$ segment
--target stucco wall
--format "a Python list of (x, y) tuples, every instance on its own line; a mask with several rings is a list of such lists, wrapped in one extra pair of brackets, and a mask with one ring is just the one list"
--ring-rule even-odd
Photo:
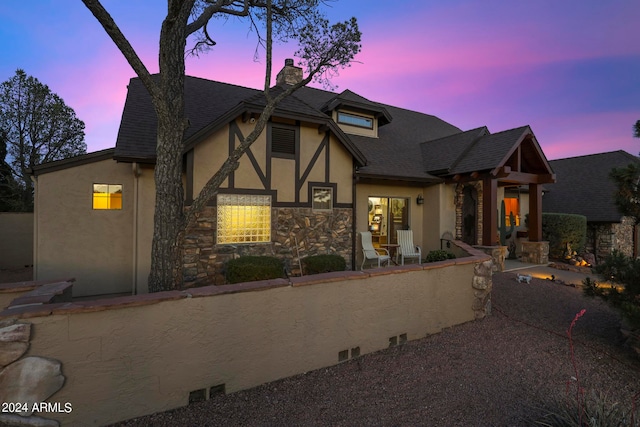
[(34, 213), (9, 213), (2, 212), (0, 215), (0, 269), (17, 268), (33, 265), (33, 227)]
[[(284, 280), (202, 288), (98, 301), (86, 301), (23, 309), (24, 320), (33, 323), (34, 334), (28, 354), (57, 359), (62, 362), (65, 386), (48, 401), (72, 404), (73, 410), (70, 414), (47, 414), (67, 425), (99, 425), (187, 405), (190, 392), (224, 384), (228, 393), (285, 377), (338, 363), (340, 353), (353, 356), (353, 348), (364, 354), (388, 347), (391, 338), (405, 334), (409, 341), (479, 317), (477, 311), (490, 306), (485, 300), (478, 302), (479, 287), (490, 293), (490, 261), (487, 256), (477, 255), (420, 267), (415, 265), (359, 272), (339, 272), (293, 279), (291, 284)], [(489, 275), (478, 281), (480, 271), (488, 271)]]
[(455, 236), (456, 207), (454, 202), (455, 194), (455, 185), (449, 185), (441, 184), (427, 187), (423, 190), (425, 199), (424, 210), (423, 224), (425, 236), (423, 251), (425, 255), (431, 250), (440, 249), (440, 240), (444, 233), (448, 232)]
[[(74, 296), (78, 296), (125, 292), (132, 292), (132, 260), (134, 191), (132, 165), (127, 163), (118, 163), (112, 160), (104, 160), (38, 175), (35, 196), (35, 207), (36, 211), (35, 232), (34, 278), (39, 280), (72, 277), (77, 279), (74, 289)], [(123, 186), (122, 210), (93, 210), (92, 205), (93, 183), (119, 184)]]

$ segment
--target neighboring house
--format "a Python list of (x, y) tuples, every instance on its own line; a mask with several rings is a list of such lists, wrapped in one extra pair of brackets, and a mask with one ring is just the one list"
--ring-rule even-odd
[[(183, 272), (186, 285), (223, 282), (223, 262), (242, 254), (267, 254), (281, 257), (295, 270), (299, 257), (332, 252), (343, 256), (351, 269), (361, 264), (357, 231), (371, 230), (377, 245), (395, 243), (397, 229), (411, 229), (424, 254), (441, 247), (443, 236), (451, 236), (475, 245), (497, 246), (500, 203), (512, 188), (526, 188), (530, 197), (524, 210), (530, 212), (529, 259), (543, 263), (547, 254), (541, 238), (542, 185), (555, 181), (553, 173), (531, 129), (527, 126), (492, 134), (484, 127), (464, 132), (437, 117), (371, 101), (348, 90), (337, 93), (305, 87), (281, 102), (266, 129), (242, 159), (240, 167), (224, 182), (219, 194), (201, 214), (196, 228), (187, 230)], [(156, 120), (150, 97), (139, 79), (131, 79), (115, 148), (34, 167), (36, 212), (35, 227), (35, 278), (75, 275), (76, 279), (75, 295), (121, 292), (146, 292), (150, 260), (155, 189), (153, 175), (156, 141)], [(184, 179), (187, 205), (233, 149), (249, 133), (265, 102), (261, 91), (187, 76), (185, 80), (185, 113), (190, 125), (185, 134)], [(302, 79), (302, 70), (288, 62), (280, 73), (274, 91), (294, 79)], [(517, 200), (509, 209), (521, 210)]]
[(638, 257), (638, 241), (637, 228), (631, 218), (622, 216), (615, 205), (614, 196), (616, 189), (615, 183), (610, 179), (609, 174), (613, 168), (626, 167), (631, 163), (640, 161), (638, 158), (622, 150), (555, 160), (549, 162), (557, 176), (557, 183), (545, 186), (543, 212), (579, 214), (587, 217), (587, 237), (586, 250), (596, 256), (596, 262), (600, 262), (615, 249), (634, 257)]

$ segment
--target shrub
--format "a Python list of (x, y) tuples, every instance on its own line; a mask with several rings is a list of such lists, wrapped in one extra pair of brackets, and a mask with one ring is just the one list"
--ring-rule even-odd
[(586, 239), (586, 217), (582, 215), (550, 213), (542, 213), (542, 234), (543, 240), (549, 241), (549, 255), (553, 258), (561, 258), (566, 255), (567, 249), (578, 252), (582, 252)]
[(239, 258), (230, 260), (226, 264), (226, 278), (229, 283), (236, 283), (271, 279), (284, 277), (284, 268), (283, 261), (275, 257), (261, 256), (243, 256)]
[(449, 259), (454, 259), (457, 257), (452, 253), (448, 252), (444, 250), (431, 250), (427, 255), (425, 259), (425, 262), (429, 263), (430, 262), (434, 262), (441, 261)]
[(343, 257), (333, 254), (328, 255), (320, 255), (310, 256), (302, 259), (303, 270), (304, 274), (316, 274), (335, 271), (344, 271), (346, 268), (346, 262)]
[(599, 296), (618, 309), (629, 323), (634, 329), (640, 329), (640, 260), (630, 258), (615, 250), (606, 258), (603, 263), (595, 267), (596, 272), (604, 277), (607, 281), (624, 285), (619, 289), (615, 286), (600, 286), (590, 281), (583, 281), (585, 295), (590, 296)]

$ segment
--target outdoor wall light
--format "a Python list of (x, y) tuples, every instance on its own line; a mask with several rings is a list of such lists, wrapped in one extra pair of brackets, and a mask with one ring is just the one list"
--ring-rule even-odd
[(424, 198), (421, 193), (417, 197), (416, 201), (418, 205), (423, 205), (424, 203)]

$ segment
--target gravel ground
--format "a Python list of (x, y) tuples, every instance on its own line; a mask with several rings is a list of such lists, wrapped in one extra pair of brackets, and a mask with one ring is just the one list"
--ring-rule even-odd
[(554, 411), (575, 394), (575, 375), (566, 332), (575, 315), (584, 308), (586, 312), (573, 329), (575, 355), (579, 381), (588, 391), (605, 392), (608, 398), (631, 408), (634, 395), (640, 392), (640, 361), (624, 344), (619, 331), (620, 317), (600, 300), (584, 298), (579, 289), (535, 278), (530, 284), (516, 283), (514, 273), (494, 274), (493, 314), (486, 319), (453, 327), (431, 336), (361, 357), (332, 367), (303, 374), (228, 395), (222, 395), (175, 410), (127, 421), (118, 426), (360, 426), (383, 425), (468, 426), (517, 426), (530, 424), (548, 410)]

